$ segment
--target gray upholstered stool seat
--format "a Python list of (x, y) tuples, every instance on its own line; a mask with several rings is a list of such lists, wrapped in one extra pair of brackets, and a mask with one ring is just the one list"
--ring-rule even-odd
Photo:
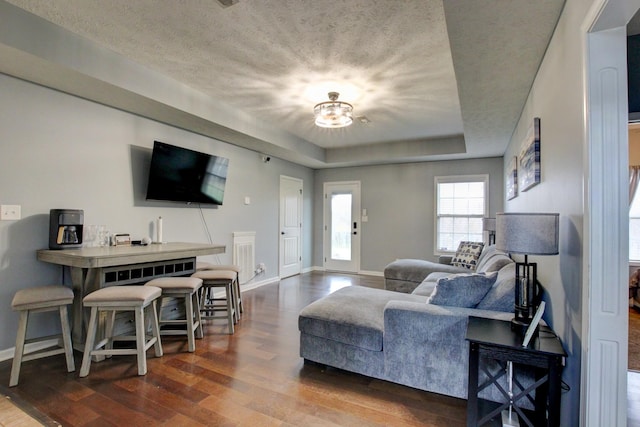
[(244, 311), (239, 281), (239, 276), (241, 269), (238, 265), (228, 264), (216, 264), (205, 262), (196, 262), (196, 271), (215, 270), (235, 271), (236, 277), (234, 284), (234, 288), (235, 308), (237, 312), (237, 316), (239, 319)]
[[(162, 294), (159, 300), (160, 302), (158, 312), (158, 316), (161, 335), (187, 335), (189, 352), (195, 352), (195, 338), (203, 338), (200, 314), (199, 291), (202, 286), (202, 279), (191, 277), (164, 277), (151, 280), (144, 285), (147, 286), (155, 286), (162, 289)], [(183, 300), (185, 312), (185, 319), (162, 319), (162, 298), (171, 297)], [(170, 328), (162, 329), (162, 325), (186, 325), (186, 330)]]
[[(137, 355), (138, 375), (145, 375), (147, 371), (146, 352), (153, 344), (156, 357), (162, 356), (162, 351), (156, 307), (156, 302), (162, 291), (158, 286), (114, 286), (100, 289), (91, 293), (84, 297), (83, 306), (91, 308), (91, 312), (82, 364), (80, 372), (80, 377), (88, 376), (92, 356), (131, 355)], [(114, 336), (115, 313), (120, 311), (133, 311), (135, 315), (135, 336)], [(98, 316), (100, 311), (107, 311), (105, 338), (95, 344), (98, 327)], [(113, 349), (113, 341), (132, 341), (136, 342), (136, 349)], [(146, 318), (151, 324), (152, 336), (148, 338), (146, 333), (145, 312), (147, 312)]]
[[(234, 282), (237, 276), (237, 272), (225, 270), (204, 270), (196, 271), (191, 277), (202, 279), (203, 283), (200, 301), (201, 319), (207, 319), (226, 318), (228, 322), (228, 330), (230, 334), (234, 334), (234, 324), (236, 320), (236, 316), (234, 292)], [(217, 287), (221, 287), (225, 288), (226, 298), (215, 298), (212, 289)], [(226, 313), (221, 316), (214, 313), (218, 311), (223, 311)], [(216, 301), (225, 301), (224, 305), (215, 304)]]
[[(19, 379), (19, 375), (22, 362), (64, 353), (68, 372), (73, 372), (75, 367), (67, 309), (67, 305), (72, 304), (74, 296), (72, 289), (59, 285), (52, 285), (29, 288), (17, 291), (14, 296), (11, 305), (13, 310), (20, 312), (15, 351), (10, 378), (10, 386), (17, 386)], [(28, 319), (31, 313), (58, 311), (60, 319), (62, 332), (60, 335), (26, 339)], [(34, 343), (61, 337), (63, 346), (47, 350), (43, 350), (25, 354), (24, 347), (26, 343)]]

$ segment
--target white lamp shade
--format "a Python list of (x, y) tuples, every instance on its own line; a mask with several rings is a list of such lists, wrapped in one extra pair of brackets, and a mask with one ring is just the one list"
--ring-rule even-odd
[(509, 253), (533, 255), (558, 255), (559, 228), (559, 213), (496, 213), (496, 248), (505, 252)]
[(494, 218), (483, 218), (483, 231), (496, 231), (496, 219)]

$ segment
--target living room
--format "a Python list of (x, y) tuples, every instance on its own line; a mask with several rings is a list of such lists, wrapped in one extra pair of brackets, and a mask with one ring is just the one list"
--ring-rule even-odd
[[(28, 80), (43, 63), (32, 62), (37, 50), (51, 50), (41, 56), (53, 55), (55, 49), (36, 39), (34, 27), (14, 28), (4, 23), (26, 20), (5, 2), (0, 3), (3, 21), (0, 56), (13, 59), (2, 63), (0, 113), (2, 155), (0, 159), (0, 203), (22, 205), (21, 221), (0, 221), (1, 290), (0, 352), (5, 360), (14, 344), (17, 318), (9, 306), (13, 293), (26, 286), (66, 280), (58, 267), (37, 261), (34, 252), (47, 246), (49, 208), (83, 208), (87, 224), (105, 225), (111, 232), (130, 233), (134, 239), (152, 235), (157, 216), (163, 216), (165, 241), (208, 242), (207, 227), (213, 241), (231, 247), (233, 231), (256, 231), (256, 261), (266, 264), (266, 272), (254, 280), (259, 283), (278, 281), (278, 207), (280, 175), (295, 177), (303, 181), (302, 270), (322, 269), (322, 189), (324, 182), (360, 180), (362, 187), (362, 207), (368, 210), (369, 221), (362, 224), (361, 271), (380, 274), (387, 263), (401, 257), (434, 258), (434, 177), (446, 175), (489, 174), (489, 213), (504, 211), (560, 212), (560, 256), (538, 258), (539, 276), (547, 291), (548, 311), (545, 318), (563, 340), (568, 356), (563, 379), (572, 390), (562, 396), (563, 425), (578, 425), (576, 420), (592, 418), (592, 411), (619, 408), (624, 398), (607, 398), (605, 406), (589, 405), (591, 378), (607, 378), (592, 371), (587, 349), (593, 338), (587, 324), (598, 321), (589, 314), (594, 280), (584, 266), (599, 248), (590, 230), (594, 214), (587, 206), (583, 189), (599, 179), (582, 163), (587, 154), (584, 113), (585, 93), (581, 79), (585, 61), (582, 26), (595, 15), (594, 10), (624, 8), (630, 2), (567, 2), (528, 97), (503, 153), (488, 158), (439, 160), (349, 167), (314, 167), (278, 156), (284, 150), (276, 145), (269, 162), (262, 161), (260, 149), (253, 150), (206, 136), (208, 129), (190, 131), (178, 124), (170, 125), (127, 111), (126, 105), (107, 106), (107, 101), (116, 91), (135, 91), (131, 80), (117, 90), (118, 73), (101, 77), (113, 84), (102, 88), (101, 101), (95, 102), (76, 96), (85, 82), (80, 74), (61, 81)], [(154, 139), (229, 158), (230, 164), (224, 203), (222, 207), (181, 207), (144, 200), (147, 168)], [(505, 201), (504, 189), (509, 160), (517, 153), (534, 117), (542, 118), (541, 183), (513, 199)], [(143, 75), (141, 81), (153, 88), (161, 87), (158, 97), (181, 99), (156, 75)], [(626, 280), (619, 271), (620, 301), (624, 301)], [(33, 326), (43, 333), (54, 332), (45, 321)], [(94, 71), (105, 64), (92, 63), (90, 58), (81, 56)], [(133, 75), (142, 72), (135, 64), (126, 64)], [(18, 63), (14, 51), (26, 52)], [(307, 146), (301, 146), (301, 156), (309, 156)], [(231, 262), (229, 250), (219, 260)], [(610, 375), (624, 381), (617, 369)], [(53, 80), (56, 66), (48, 62)], [(634, 14), (628, 11), (622, 14), (628, 20)], [(252, 121), (238, 127), (252, 128)]]

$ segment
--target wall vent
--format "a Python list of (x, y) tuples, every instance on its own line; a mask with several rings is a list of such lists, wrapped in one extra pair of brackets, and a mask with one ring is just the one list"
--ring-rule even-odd
[(240, 267), (239, 282), (241, 284), (245, 283), (254, 276), (255, 262), (255, 232), (233, 232), (233, 264)]

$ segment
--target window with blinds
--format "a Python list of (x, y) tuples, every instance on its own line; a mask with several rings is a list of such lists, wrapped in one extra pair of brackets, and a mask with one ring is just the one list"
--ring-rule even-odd
[(483, 242), (482, 220), (487, 214), (487, 198), (488, 176), (483, 174), (476, 176), (436, 177), (436, 252), (441, 253), (455, 252), (461, 241), (468, 241)]

